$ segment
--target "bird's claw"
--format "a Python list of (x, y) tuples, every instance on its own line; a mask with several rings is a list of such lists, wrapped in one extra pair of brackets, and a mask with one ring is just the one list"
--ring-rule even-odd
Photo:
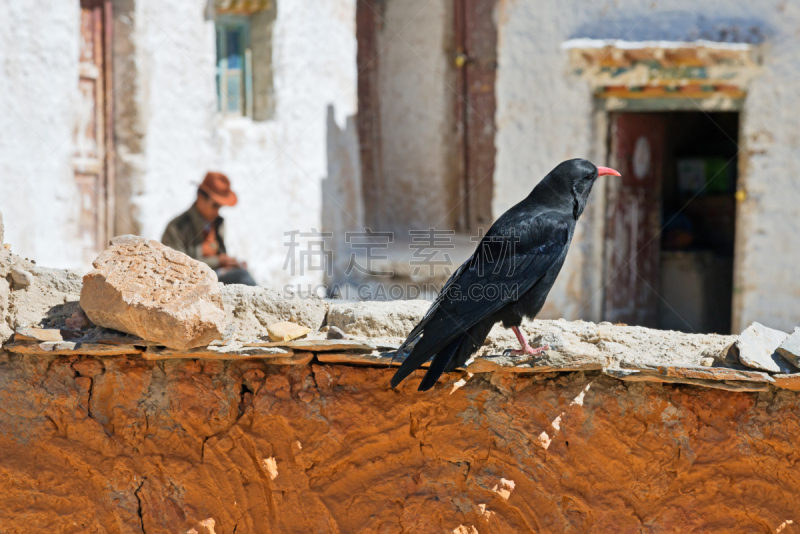
[(507, 349), (504, 351), (504, 355), (517, 356), (531, 355), (535, 355), (543, 353), (551, 349), (550, 345), (544, 345), (537, 348), (533, 348), (526, 344), (524, 350), (515, 350)]

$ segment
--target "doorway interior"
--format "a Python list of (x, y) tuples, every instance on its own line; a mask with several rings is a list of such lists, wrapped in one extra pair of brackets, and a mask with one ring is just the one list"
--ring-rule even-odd
[(610, 114), (610, 161), (624, 174), (620, 182), (608, 182), (605, 264), (607, 284), (603, 312), (605, 320), (686, 332), (728, 334), (731, 330), (733, 280), (739, 112), (670, 111), (666, 112), (616, 112)]

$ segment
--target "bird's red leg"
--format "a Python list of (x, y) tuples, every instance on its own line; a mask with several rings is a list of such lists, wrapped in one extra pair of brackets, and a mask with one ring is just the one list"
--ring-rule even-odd
[(549, 345), (545, 345), (537, 348), (533, 348), (528, 344), (519, 328), (515, 326), (510, 327), (515, 334), (521, 346), (522, 350), (517, 350), (511, 351), (511, 355), (515, 356), (526, 355), (533, 355), (538, 354), (550, 349)]

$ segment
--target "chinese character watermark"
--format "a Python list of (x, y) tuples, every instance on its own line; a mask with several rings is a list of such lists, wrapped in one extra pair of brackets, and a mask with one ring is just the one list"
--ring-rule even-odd
[[(333, 236), (333, 232), (320, 232), (314, 228), (309, 232), (302, 232), (298, 229), (284, 233), (290, 240), (283, 244), (289, 248), (284, 264), (284, 269), (289, 269), (290, 275), (304, 275), (306, 270), (311, 271), (324, 271), (328, 276), (332, 276), (333, 265), (332, 256), (332, 251), (326, 249), (325, 239)], [(307, 239), (305, 250), (300, 250), (301, 244), (297, 238)]]

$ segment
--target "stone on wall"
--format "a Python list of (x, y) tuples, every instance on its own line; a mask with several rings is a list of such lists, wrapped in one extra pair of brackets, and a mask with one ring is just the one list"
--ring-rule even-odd
[(800, 327), (795, 327), (793, 333), (786, 337), (777, 350), (780, 355), (800, 370)]
[(281, 321), (288, 321), (315, 330), (319, 329), (325, 318), (327, 304), (320, 298), (300, 295), (284, 296), (272, 289), (239, 285), (221, 285), (222, 296), (229, 323), (235, 325), (236, 331), (233, 336), (239, 340), (250, 341), (264, 335), (268, 326)]
[(205, 264), (152, 240), (148, 240), (135, 236), (122, 236), (112, 240), (112, 246), (101, 254), (93, 263), (95, 269), (85, 276), (80, 298), (81, 306), (91, 321), (98, 325), (126, 332), (151, 341), (157, 341), (170, 348), (185, 349), (206, 345), (222, 336), (225, 328), (225, 314), (220, 290), (215, 273)]
[[(29, 326), (50, 326), (61, 323), (77, 309), (81, 285), (81, 276), (74, 271), (41, 267), (29, 260), (20, 257), (12, 253), (4, 247), (0, 247), (0, 343), (4, 343), (17, 328)], [(31, 278), (25, 277), (30, 283), (26, 285), (17, 283), (14, 278), (13, 271), (25, 271)]]
[(759, 323), (754, 322), (740, 335), (736, 344), (739, 350), (739, 359), (741, 363), (749, 367), (777, 373), (791, 373), (795, 370), (775, 351), (787, 337), (786, 333), (766, 327)]
[(267, 332), (271, 341), (289, 341), (300, 338), (311, 332), (311, 329), (288, 321), (280, 321), (280, 322), (272, 324), (267, 327)]
[(375, 302), (350, 302), (331, 305), (328, 315), (327, 325), (337, 327), (346, 334), (357, 336), (372, 337), (386, 337), (405, 338), (424, 315), (432, 302), (423, 300), (409, 300), (407, 301)]

